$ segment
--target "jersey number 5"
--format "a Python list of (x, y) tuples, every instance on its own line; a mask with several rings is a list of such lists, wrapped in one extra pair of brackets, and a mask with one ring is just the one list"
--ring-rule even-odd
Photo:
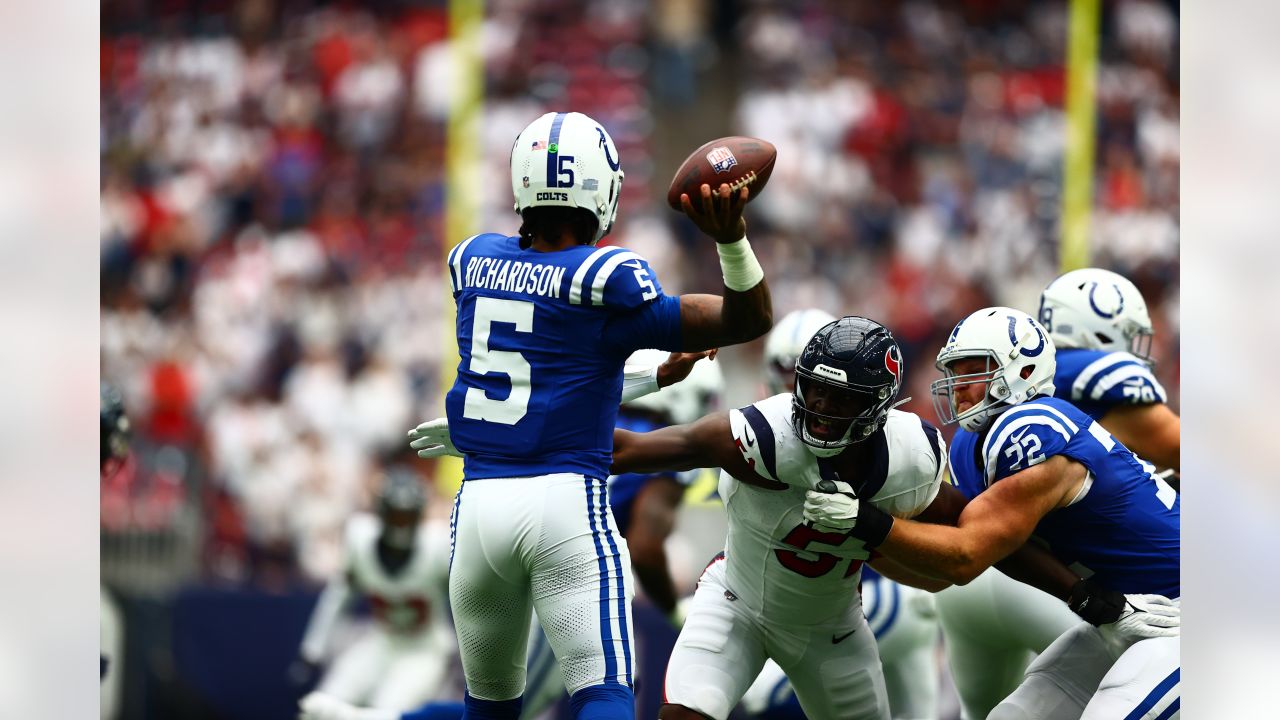
[(532, 302), (481, 297), (476, 299), (473, 318), (470, 370), (481, 375), (492, 373), (504, 374), (509, 378), (511, 389), (506, 399), (494, 399), (487, 396), (484, 390), (474, 387), (468, 388), (465, 397), (463, 412), (465, 418), (511, 425), (518, 423), (526, 414), (531, 393), (531, 366), (519, 352), (489, 349), (489, 338), (492, 324), (496, 322), (513, 324), (517, 332), (532, 333), (534, 306)]

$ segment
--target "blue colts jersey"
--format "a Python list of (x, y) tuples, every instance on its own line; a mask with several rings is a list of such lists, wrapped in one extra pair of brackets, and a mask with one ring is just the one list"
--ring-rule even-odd
[(1068, 401), (1095, 420), (1099, 420), (1115, 406), (1165, 403), (1167, 399), (1165, 390), (1152, 374), (1148, 365), (1130, 353), (1080, 349), (1063, 349), (1056, 352), (1055, 397)]
[(1056, 455), (1064, 455), (1084, 465), (1089, 473), (1084, 494), (1068, 506), (1050, 511), (1038, 524), (1033, 536), (1045, 542), (1058, 559), (1086, 577), (1091, 572), (1110, 589), (1124, 593), (1160, 594), (1173, 598), (1180, 597), (1180, 496), (1154, 473), (1154, 467), (1144, 463), (1080, 410), (1057, 398), (1044, 397), (1015, 406), (1001, 414), (983, 435), (959, 429), (951, 443), (950, 456), (953, 477), (961, 491), (971, 499), (992, 484)]
[(531, 476), (567, 472), (605, 479), (611, 461), (613, 428), (620, 401), (624, 361), (634, 350), (644, 348), (679, 350), (681, 338), (679, 298), (665, 296), (645, 260), (624, 248), (581, 246), (548, 253), (521, 248), (518, 237), (482, 233), (459, 244), (449, 255), (450, 278), (457, 307), (457, 336), (460, 359), (455, 383), (445, 398), (452, 443), (465, 454), (465, 479)]

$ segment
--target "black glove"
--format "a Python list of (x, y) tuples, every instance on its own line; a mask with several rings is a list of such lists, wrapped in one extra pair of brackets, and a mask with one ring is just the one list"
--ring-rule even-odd
[(1126, 598), (1123, 594), (1106, 588), (1091, 578), (1086, 578), (1078, 581), (1072, 588), (1068, 605), (1070, 609), (1086, 621), (1095, 626), (1116, 622), (1126, 609)]

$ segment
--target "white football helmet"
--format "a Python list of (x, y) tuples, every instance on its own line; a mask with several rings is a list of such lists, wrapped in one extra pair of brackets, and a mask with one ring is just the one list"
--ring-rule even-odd
[(1129, 352), (1149, 363), (1153, 328), (1144, 298), (1132, 282), (1117, 273), (1097, 268), (1070, 271), (1050, 283), (1041, 294), (1039, 320), (1060, 348), (1074, 348)]
[(767, 388), (770, 394), (789, 393), (794, 389), (796, 362), (811, 338), (819, 330), (838, 318), (820, 309), (810, 308), (790, 312), (774, 325), (766, 340), (764, 355)]
[(612, 139), (599, 123), (585, 114), (551, 112), (540, 117), (524, 129), (517, 138), (511, 152), (511, 173), (516, 213), (522, 213), (527, 208), (544, 206), (581, 208), (593, 213), (598, 222), (593, 244), (607, 235), (616, 219), (624, 174), (621, 169), (617, 149)]
[[(931, 385), (935, 409), (940, 420), (945, 424), (958, 423), (966, 430), (977, 433), (984, 429), (1000, 414), (1011, 407), (1039, 396), (1053, 396), (1056, 365), (1054, 342), (1039, 323), (1026, 313), (1006, 307), (993, 307), (977, 311), (958, 323), (937, 356), (936, 367), (945, 375)], [(972, 384), (982, 384), (986, 389), (982, 401), (962, 411), (957, 408), (956, 390)], [(956, 375), (951, 363), (970, 358), (986, 359), (985, 370)]]
[[(696, 362), (688, 377), (682, 381), (666, 387), (625, 404), (622, 408), (636, 408), (664, 414), (675, 424), (689, 423), (702, 417), (712, 410), (714, 404), (723, 391), (724, 383), (719, 362), (703, 359)], [(665, 362), (669, 355), (666, 351), (647, 349), (635, 351), (628, 359), (625, 365), (653, 367)]]

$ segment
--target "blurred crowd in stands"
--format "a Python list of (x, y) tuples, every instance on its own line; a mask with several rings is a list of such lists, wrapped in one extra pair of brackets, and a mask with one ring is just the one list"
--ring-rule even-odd
[[(202, 529), (202, 574), (229, 583), (325, 577), (337, 567), (342, 522), (362, 506), (380, 466), (413, 460), (403, 441), (412, 424), (441, 413), (439, 370), (449, 331), (442, 253), (461, 238), (444, 237), (446, 125), (455, 87), (445, 2), (332, 3), (280, 0), (104, 3), (101, 74), (101, 361), (103, 378), (121, 388), (135, 427), (135, 458), (103, 487), (102, 530), (162, 525), (184, 504), (197, 507)], [(662, 200), (673, 164), (708, 137), (687, 137), (675, 148), (655, 148), (655, 127), (682, 117), (724, 111), (705, 104), (711, 85), (733, 85), (723, 133), (755, 135), (776, 143), (780, 158), (768, 188), (748, 213), (752, 238), (773, 290), (776, 318), (800, 306), (867, 315), (889, 324), (905, 347), (912, 409), (929, 418), (933, 355), (958, 318), (983, 305), (1008, 304), (1034, 312), (1038, 291), (1056, 275), (1065, 124), (1066, 4), (976, 0), (951, 2), (495, 0), (487, 3), (482, 39), (485, 74), (478, 229), (515, 232), (506, 159), (512, 137), (547, 109), (581, 110), (604, 122), (618, 143), (627, 177), (619, 225), (607, 241), (629, 245), (651, 259), (669, 293), (720, 287), (712, 252)], [(1092, 263), (1128, 275), (1146, 295), (1156, 327), (1157, 373), (1178, 403), (1178, 31), (1175, 11), (1155, 0), (1121, 0), (1104, 6), (1099, 70)]]

